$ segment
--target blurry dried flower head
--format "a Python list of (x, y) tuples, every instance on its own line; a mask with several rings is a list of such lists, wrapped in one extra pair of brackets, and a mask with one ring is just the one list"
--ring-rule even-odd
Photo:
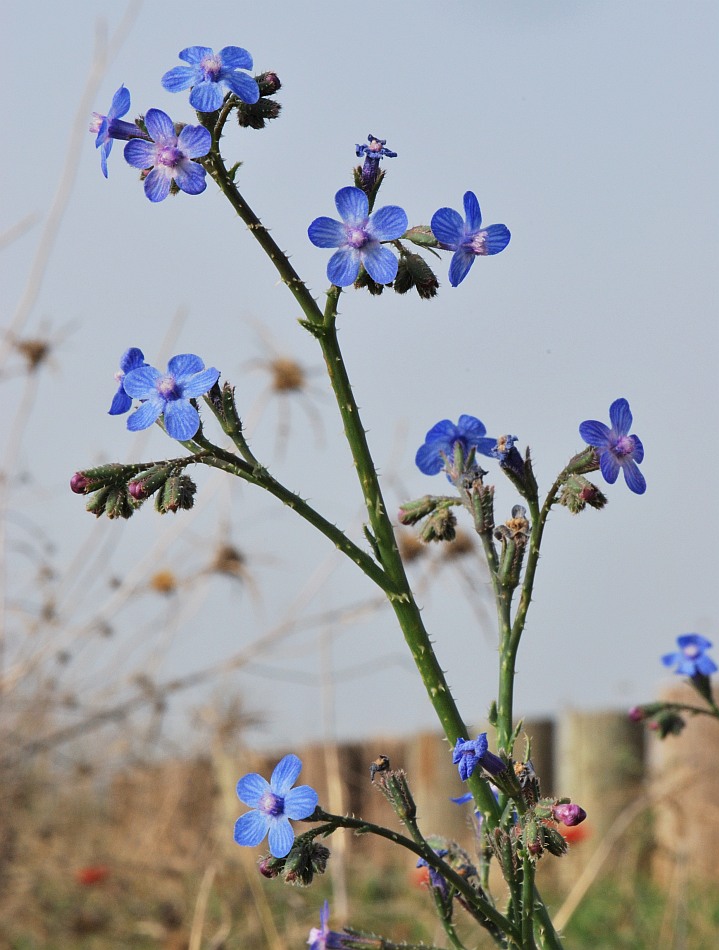
[(178, 586), (178, 580), (175, 574), (168, 569), (163, 569), (153, 574), (149, 581), (149, 585), (150, 589), (158, 593), (167, 595), (175, 592)]
[(246, 572), (245, 566), (246, 562), (246, 558), (242, 552), (232, 544), (223, 542), (219, 544), (209, 568), (211, 572), (226, 574), (237, 577), (243, 578)]
[(466, 556), (474, 552), (475, 548), (474, 542), (471, 535), (461, 529), (457, 529), (453, 540), (442, 545), (440, 549), (440, 555), (446, 560), (455, 560)]
[(37, 336), (17, 337), (8, 332), (10, 348), (22, 358), (24, 365), (22, 371), (32, 376), (46, 364), (51, 365), (57, 370), (57, 365), (52, 358), (54, 353), (64, 341), (72, 330), (73, 326), (69, 324), (61, 328), (56, 334), (52, 334), (48, 325), (44, 324), (38, 330)]
[(409, 531), (398, 531), (396, 534), (397, 543), (400, 554), (405, 563), (410, 563), (424, 556), (428, 553), (427, 545), (423, 543), (417, 535)]
[(322, 373), (321, 367), (306, 367), (294, 356), (279, 352), (265, 328), (256, 326), (265, 356), (249, 361), (246, 365), (269, 376), (268, 383), (261, 391), (247, 413), (245, 423), (248, 430), (255, 429), (271, 401), (278, 400), (278, 411), (276, 441), (276, 453), (281, 456), (285, 450), (291, 427), (290, 399), (297, 399), (313, 431), (316, 445), (319, 449), (325, 443), (321, 417), (313, 400), (325, 397), (325, 393), (320, 387), (312, 385), (310, 378)]

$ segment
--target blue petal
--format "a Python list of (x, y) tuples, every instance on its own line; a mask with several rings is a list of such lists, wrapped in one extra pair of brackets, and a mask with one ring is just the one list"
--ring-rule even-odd
[(288, 819), (284, 817), (270, 819), (269, 834), (268, 838), (269, 848), (272, 855), (277, 858), (285, 857), (291, 850), (294, 839), (294, 833)]
[(208, 392), (217, 381), (220, 375), (219, 370), (213, 368), (209, 368), (201, 372), (196, 374), (184, 380), (176, 379), (183, 397), (188, 398), (196, 398), (203, 395)]
[(422, 473), (428, 475), (435, 475), (443, 468), (444, 462), (435, 444), (432, 445), (425, 443), (419, 449), (416, 454), (415, 463)]
[(218, 54), (221, 62), (224, 67), (235, 69), (253, 69), (253, 59), (250, 53), (246, 49), (234, 46), (227, 46), (220, 50)]
[(128, 141), (124, 148), (124, 157), (127, 163), (133, 167), (141, 169), (146, 169), (154, 166), (156, 159), (156, 148), (153, 143), (139, 139), (133, 139)]
[(205, 80), (196, 84), (193, 88), (190, 94), (189, 101), (191, 106), (200, 112), (213, 112), (217, 110), (221, 107), (223, 100), (223, 94), (217, 82), (210, 80)]
[(683, 659), (683, 654), (676, 652), (672, 653), (669, 653), (662, 656), (661, 661), (664, 665), (668, 667), (673, 666), (678, 663)]
[(313, 813), (318, 803), (318, 794), (313, 788), (305, 785), (290, 789), (285, 796), (285, 801), (284, 810), (287, 817), (295, 820), (307, 818)]
[(609, 451), (603, 451), (600, 456), (600, 469), (603, 476), (609, 484), (614, 484), (618, 476), (620, 467), (619, 463), (613, 454)]
[(138, 431), (143, 430), (151, 426), (159, 417), (163, 410), (163, 401), (159, 399), (149, 399), (127, 418), (127, 428), (131, 431)]
[(185, 160), (174, 169), (174, 176), (177, 186), (185, 193), (192, 195), (203, 193), (207, 186), (205, 169), (197, 163), (189, 160)]
[(255, 79), (243, 73), (235, 72), (229, 72), (223, 76), (224, 81), (234, 94), (238, 96), (243, 102), (250, 104), (256, 103), (260, 97), (259, 87)]
[(203, 46), (194, 46), (183, 49), (177, 56), (184, 61), (197, 66), (204, 58), (214, 55), (214, 50), (211, 48)]
[(174, 93), (185, 90), (193, 84), (195, 77), (195, 70), (187, 66), (178, 66), (166, 72), (162, 77), (161, 84), (168, 91)]
[(123, 373), (127, 373), (144, 365), (144, 355), (143, 351), (136, 347), (130, 347), (122, 355), (119, 362), (120, 369)]
[(108, 119), (115, 118), (119, 118), (125, 115), (129, 110), (131, 102), (129, 90), (123, 85), (115, 92), (107, 117)]
[(364, 224), (368, 217), (368, 199), (365, 193), (359, 188), (353, 186), (349, 186), (339, 190), (335, 196), (335, 203), (340, 216), (344, 222), (355, 225), (360, 224)]
[(167, 402), (164, 412), (164, 422), (167, 433), (170, 437), (179, 441), (185, 441), (193, 438), (200, 426), (200, 420), (197, 410), (187, 400), (179, 399)]
[(107, 159), (112, 149), (113, 141), (109, 140), (101, 145), (100, 157), (101, 163), (101, 169), (105, 178), (108, 178)]
[(240, 800), (251, 807), (257, 807), (262, 796), (270, 790), (269, 784), (264, 777), (256, 773), (249, 773), (241, 778), (238, 782), (236, 788), (237, 795)]
[(123, 387), (128, 395), (135, 398), (147, 399), (156, 394), (156, 382), (163, 375), (155, 368), (148, 365), (143, 365), (127, 373), (123, 380)]
[(633, 440), (634, 448), (632, 456), (634, 460), (638, 463), (642, 463), (644, 456), (644, 448), (642, 443), (638, 436), (634, 435), (629, 436)]
[(466, 233), (471, 234), (476, 234), (481, 228), (482, 218), (479, 204), (475, 194), (468, 190), (464, 195), (463, 199), (466, 221)]
[(457, 427), (448, 419), (444, 419), (435, 424), (426, 434), (424, 441), (428, 443), (440, 440), (450, 443), (454, 441), (458, 436)]
[(490, 438), (480, 438), (472, 443), (476, 448), (477, 452), (486, 456), (496, 458), (497, 440)]
[(464, 222), (458, 212), (450, 208), (444, 207), (435, 212), (431, 220), (430, 227), (436, 239), (442, 244), (452, 249), (456, 248), (464, 238)]
[(509, 229), (503, 224), (490, 225), (484, 232), (485, 239), (484, 247), (486, 255), (490, 256), (501, 252), (509, 243), (511, 236)]
[(108, 414), (113, 415), (125, 414), (132, 407), (132, 400), (127, 394), (121, 384), (114, 396)]
[(171, 358), (168, 363), (168, 373), (175, 377), (176, 380), (201, 372), (205, 369), (204, 363), (200, 357), (194, 354), (180, 354)]
[(177, 140), (174, 124), (170, 118), (164, 111), (152, 108), (148, 110), (145, 117), (145, 124), (148, 132), (153, 141), (162, 144), (175, 144)]
[(154, 167), (149, 173), (144, 182), (144, 191), (147, 198), (154, 203), (159, 202), (167, 198), (170, 192), (171, 182), (171, 169), (164, 167)]
[(643, 494), (646, 489), (646, 482), (644, 477), (637, 465), (633, 460), (627, 459), (622, 466), (624, 471), (625, 482), (631, 491), (637, 494)]
[(454, 253), (451, 261), (448, 275), (450, 283), (453, 287), (458, 286), (464, 279), (467, 275), (473, 264), (476, 256), (470, 251), (464, 247), (460, 247)]
[(237, 844), (245, 846), (256, 846), (261, 842), (267, 833), (269, 825), (269, 818), (257, 810), (253, 810), (243, 815), (237, 819), (234, 829), (234, 839)]
[(344, 287), (353, 284), (358, 277), (360, 261), (359, 253), (356, 249), (349, 247), (342, 247), (332, 255), (327, 267), (327, 277), (335, 286)]
[(717, 671), (717, 666), (709, 656), (705, 655), (700, 655), (695, 661), (697, 672), (705, 676), (709, 676), (713, 673)]
[(197, 158), (204, 157), (210, 150), (212, 143), (212, 136), (208, 129), (202, 126), (192, 126), (188, 125), (183, 128), (178, 138), (178, 147), (190, 158)]
[(375, 242), (371, 242), (359, 251), (362, 262), (369, 275), (378, 284), (389, 284), (395, 279), (398, 268), (398, 261), (394, 254), (387, 248)]
[(468, 441), (474, 442), (486, 435), (486, 428), (482, 422), (477, 418), (470, 415), (463, 414), (459, 418), (457, 427), (461, 435), (465, 437)]
[(610, 422), (615, 433), (621, 435), (627, 435), (630, 430), (632, 422), (632, 416), (627, 399), (619, 398), (612, 403), (609, 410)]
[(580, 424), (579, 429), (579, 433), (582, 439), (591, 446), (600, 447), (604, 447), (608, 444), (609, 434), (609, 428), (603, 423), (596, 420), (587, 420)]
[(328, 217), (317, 217), (310, 225), (308, 229), (308, 236), (310, 240), (315, 246), (323, 248), (335, 247), (339, 247), (346, 244), (346, 229), (344, 224)]
[(300, 773), (302, 768), (302, 762), (295, 754), (288, 754), (281, 759), (274, 769), (270, 781), (270, 785), (274, 794), (284, 797), (289, 791), (294, 784)]
[(400, 206), (386, 206), (379, 209), (370, 216), (367, 233), (379, 241), (390, 241), (401, 237), (407, 229), (408, 221), (406, 213)]

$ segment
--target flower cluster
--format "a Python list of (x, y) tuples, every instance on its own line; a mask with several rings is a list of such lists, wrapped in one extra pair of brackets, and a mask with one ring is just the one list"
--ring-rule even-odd
[(118, 386), (109, 411), (111, 415), (123, 414), (131, 408), (133, 398), (141, 401), (140, 407), (128, 418), (127, 427), (131, 432), (149, 428), (162, 415), (167, 434), (180, 441), (186, 441), (194, 437), (200, 425), (198, 411), (189, 400), (206, 394), (219, 379), (219, 370), (212, 368), (206, 369), (202, 360), (194, 354), (181, 354), (170, 359), (167, 370), (164, 374), (144, 361), (144, 355), (139, 348), (130, 348), (120, 358), (120, 370), (116, 375)]
[[(107, 161), (115, 139), (128, 141), (123, 154), (128, 164), (143, 171), (145, 195), (152, 202), (163, 201), (170, 193), (173, 185), (180, 191), (192, 195), (200, 194), (206, 189), (205, 170), (196, 160), (205, 157), (212, 146), (212, 134), (203, 126), (175, 125), (166, 113), (158, 109), (148, 109), (143, 126), (120, 120), (130, 109), (130, 93), (123, 85), (116, 91), (107, 115), (93, 113), (90, 129), (96, 136), (96, 147), (100, 148), (101, 170), (107, 178)], [(167, 90), (175, 93), (191, 87), (189, 102), (199, 113), (215, 112), (223, 102), (222, 86), (226, 88), (243, 103), (255, 104), (260, 96), (258, 82), (242, 71), (253, 67), (252, 55), (240, 47), (225, 47), (216, 54), (210, 47), (194, 46), (181, 51), (178, 57), (190, 65), (176, 67), (163, 74), (162, 85)]]

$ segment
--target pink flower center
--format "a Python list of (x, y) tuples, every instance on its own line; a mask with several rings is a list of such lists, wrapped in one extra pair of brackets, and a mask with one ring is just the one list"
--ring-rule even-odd
[(175, 385), (176, 387), (176, 381), (174, 376), (170, 375), (165, 375), (158, 380), (156, 384), (157, 392), (163, 397), (168, 398), (176, 394)]
[(92, 114), (89, 130), (92, 133), (97, 134), (99, 131), (103, 121), (106, 117), (94, 112)]
[(155, 164), (171, 168), (176, 167), (184, 157), (182, 151), (175, 145), (168, 145), (160, 147), (157, 151), (157, 160)]
[(272, 792), (268, 790), (260, 798), (258, 804), (258, 810), (266, 815), (274, 817), (284, 814), (284, 798), (276, 795)]
[(369, 238), (364, 229), (355, 227), (347, 227), (347, 244), (352, 247), (358, 249), (363, 247), (369, 240)]
[(622, 457), (631, 455), (634, 449), (634, 443), (630, 436), (623, 435), (618, 437), (615, 443), (614, 450), (614, 454)]
[(487, 255), (486, 242), (486, 232), (480, 232), (473, 236), (469, 244), (470, 251), (476, 255)]
[(213, 55), (205, 57), (201, 62), (200, 66), (210, 81), (217, 81), (217, 78), (222, 68), (221, 60), (217, 54), (213, 54)]
[(684, 647), (682, 652), (684, 653), (686, 657), (692, 659), (699, 655), (699, 648), (693, 644), (689, 644)]

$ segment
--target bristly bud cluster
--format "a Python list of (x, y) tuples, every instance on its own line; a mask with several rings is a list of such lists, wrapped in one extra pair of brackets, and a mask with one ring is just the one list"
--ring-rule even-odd
[(564, 484), (558, 497), (559, 503), (568, 508), (571, 513), (576, 514), (584, 510), (587, 505), (598, 510), (602, 509), (607, 503), (607, 498), (599, 488), (582, 475), (570, 475)]
[(416, 817), (416, 806), (404, 770), (378, 770), (373, 777), (373, 781), (376, 776), (375, 785), (388, 801), (394, 811), (402, 822), (411, 821)]
[(443, 499), (437, 496), (425, 495), (417, 499), (402, 503), (399, 509), (398, 518), (400, 523), (407, 526), (416, 524), (436, 509)]
[(648, 721), (648, 728), (654, 731), (658, 732), (659, 738), (663, 739), (670, 735), (678, 735), (682, 732), (686, 725), (685, 719), (678, 713), (672, 710), (663, 710)]
[(236, 108), (237, 120), (240, 127), (258, 130), (263, 129), (268, 122), (279, 117), (282, 108), (281, 104), (271, 98), (281, 87), (281, 82), (276, 73), (269, 71), (255, 77), (261, 97), (254, 103), (249, 103), (237, 100)]
[(418, 254), (407, 251), (404, 251), (399, 258), (397, 275), (394, 282), (394, 291), (400, 294), (404, 294), (414, 288), (421, 299), (430, 299), (436, 296), (439, 285), (438, 279), (426, 261)]
[(330, 853), (329, 849), (313, 840), (311, 832), (296, 838), (288, 855), (280, 859), (267, 854), (259, 863), (258, 868), (263, 876), (269, 878), (283, 876), (286, 883), (307, 886), (311, 884), (315, 875), (325, 873)]
[(495, 539), (501, 542), (499, 561), (498, 577), (503, 586), (516, 587), (520, 579), (521, 570), (528, 540), (530, 535), (530, 524), (526, 516), (526, 509), (521, 505), (515, 505), (512, 509), (512, 517), (495, 529), (494, 535)]
[(425, 542), (436, 541), (453, 541), (456, 535), (456, 528), (457, 520), (455, 514), (449, 506), (443, 506), (437, 508), (426, 520), (421, 530), (421, 537)]
[(186, 464), (186, 460), (176, 460), (168, 463), (123, 465), (116, 463), (76, 472), (70, 480), (71, 490), (78, 494), (91, 495), (85, 509), (99, 517), (104, 514), (110, 519), (131, 517), (147, 498), (155, 494), (155, 508), (160, 513), (175, 512), (181, 509), (188, 510), (193, 507), (196, 486), (190, 477), (181, 473), (181, 465)]

